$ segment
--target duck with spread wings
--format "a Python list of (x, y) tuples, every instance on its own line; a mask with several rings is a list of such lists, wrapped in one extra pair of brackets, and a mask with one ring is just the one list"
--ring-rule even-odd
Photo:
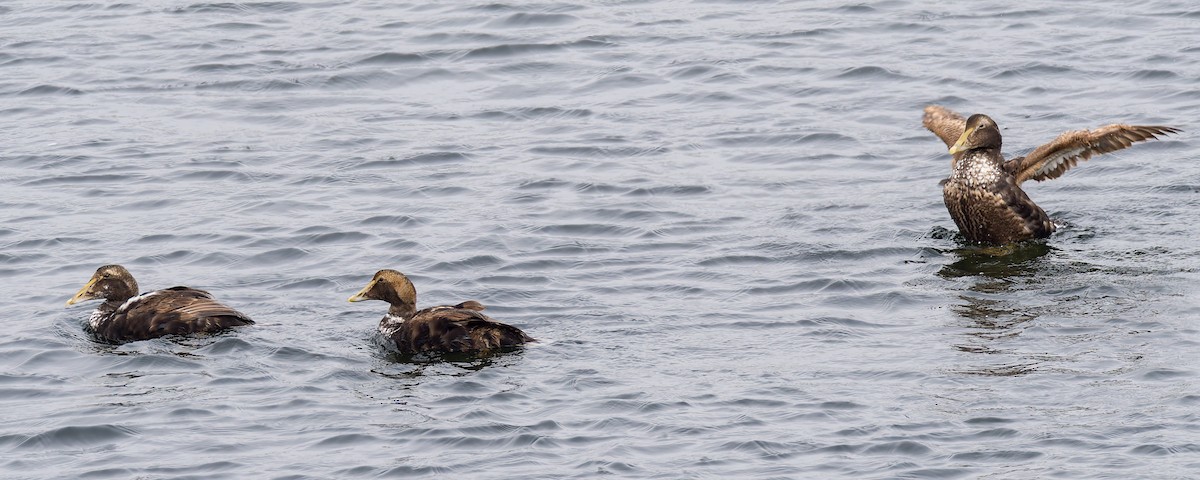
[(349, 298), (350, 302), (369, 300), (381, 300), (390, 304), (389, 311), (379, 323), (379, 331), (394, 344), (401, 353), (411, 354), (429, 352), (453, 353), (458, 352), (488, 352), (500, 349), (515, 347), (535, 340), (516, 327), (496, 321), (480, 312), (486, 308), (477, 301), (468, 301), (452, 306), (437, 306), (416, 310), (416, 291), (411, 281), (403, 274), (395, 270), (385, 269), (377, 272), (372, 279), (361, 291)]
[(1079, 162), (1094, 156), (1126, 148), (1137, 142), (1154, 139), (1161, 135), (1179, 133), (1178, 129), (1165, 126), (1143, 126), (1114, 124), (1091, 130), (1068, 131), (1024, 156), (1005, 161), (1001, 151), (1001, 135), (996, 122), (986, 115), (976, 114), (966, 118), (941, 106), (932, 105), (925, 108), (923, 124), (946, 144), (952, 157), (950, 177), (942, 181), (944, 200), (947, 208), (963, 236), (973, 242), (1003, 244), (1035, 238), (1045, 238), (1055, 231), (1056, 226), (1042, 209), (1030, 199), (1020, 185), (1030, 179), (1039, 181), (1057, 178)]
[(119, 265), (106, 265), (99, 268), (85, 285), (67, 302), (68, 306), (90, 299), (101, 299), (105, 300), (92, 312), (87, 327), (96, 337), (107, 342), (116, 343), (150, 339), (167, 335), (178, 335), (216, 332), (232, 327), (255, 323), (247, 316), (218, 302), (206, 291), (180, 286), (139, 294), (138, 284), (128, 270)]

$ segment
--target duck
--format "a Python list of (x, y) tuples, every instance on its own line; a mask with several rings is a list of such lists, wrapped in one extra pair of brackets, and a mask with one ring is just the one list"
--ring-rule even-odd
[(94, 336), (107, 343), (123, 343), (173, 335), (213, 333), (233, 327), (255, 324), (248, 316), (219, 302), (207, 291), (183, 286), (178, 286), (139, 294), (138, 283), (125, 267), (113, 264), (99, 267), (87, 283), (67, 302), (67, 306), (94, 299), (104, 300), (92, 313), (86, 326)]
[(483, 353), (516, 347), (537, 341), (518, 328), (495, 320), (482, 313), (486, 307), (479, 302), (471, 300), (454, 305), (434, 306), (420, 310), (416, 310), (416, 290), (412, 282), (401, 272), (389, 268), (377, 272), (364, 288), (349, 298), (349, 302), (372, 300), (386, 301), (391, 307), (379, 323), (378, 330), (386, 338), (403, 354), (434, 353)]
[(942, 181), (944, 203), (962, 235), (970, 242), (999, 245), (1048, 237), (1058, 228), (1044, 210), (1031, 200), (1021, 186), (1027, 180), (1043, 181), (1057, 178), (1079, 163), (1092, 157), (1129, 147), (1135, 143), (1182, 132), (1175, 127), (1113, 124), (1090, 130), (1067, 131), (1048, 143), (1034, 149), (1027, 155), (1006, 160), (1001, 152), (1002, 137), (997, 123), (987, 115), (976, 113), (967, 118), (937, 104), (924, 108), (923, 125), (946, 144), (952, 157), (950, 176)]

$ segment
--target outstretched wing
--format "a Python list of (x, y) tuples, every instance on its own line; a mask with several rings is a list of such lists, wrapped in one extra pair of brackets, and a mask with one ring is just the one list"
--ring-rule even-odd
[(1057, 178), (1081, 161), (1085, 161), (1094, 155), (1102, 154), (1126, 148), (1137, 142), (1158, 138), (1159, 135), (1180, 133), (1177, 128), (1162, 126), (1139, 126), (1120, 124), (1113, 124), (1093, 130), (1071, 131), (1062, 134), (1052, 141), (1035, 149), (1023, 158), (1015, 159), (1012, 169), (1018, 184), (1030, 179), (1039, 181)]
[(966, 123), (966, 119), (957, 113), (943, 107), (936, 105), (930, 105), (924, 108), (923, 125), (936, 135), (945, 143), (948, 148), (955, 144), (965, 130)]

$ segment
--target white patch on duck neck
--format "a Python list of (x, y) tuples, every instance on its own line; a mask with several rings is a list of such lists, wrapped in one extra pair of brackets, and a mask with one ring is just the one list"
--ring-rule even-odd
[(379, 327), (380, 333), (389, 338), (399, 331), (402, 325), (408, 319), (389, 313), (381, 320)]
[(107, 319), (111, 317), (111, 314), (105, 312), (100, 308), (96, 308), (91, 314), (89, 318), (88, 323), (92, 330), (98, 330), (102, 322)]

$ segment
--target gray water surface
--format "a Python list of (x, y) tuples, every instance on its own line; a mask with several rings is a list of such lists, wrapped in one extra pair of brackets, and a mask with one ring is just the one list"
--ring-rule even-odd
[[(507, 3), (353, 1), (218, 3), (158, 1), (119, 3), (0, 2), (0, 468), (5, 478), (1020, 478), (1188, 478), (1200, 471), (1200, 310), (1197, 306), (1200, 159), (1192, 146), (1200, 102), (1200, 7), (1186, 1), (974, 2), (842, 2), (642, 1)], [(992, 116), (1003, 128), (1007, 155), (1020, 155), (1067, 130), (1118, 122), (1177, 126), (1185, 133), (1090, 160), (1059, 179), (1026, 189), (1063, 226), (1052, 238), (999, 253), (962, 244), (944, 207), (938, 182), (950, 172), (945, 146), (920, 125), (921, 109), (931, 103)], [(65, 309), (63, 303), (106, 262), (126, 265), (146, 290), (183, 284), (206, 289), (259, 324), (210, 337), (158, 339), (112, 347), (92, 340), (81, 327), (93, 305)], [(390, 354), (373, 333), (386, 304), (345, 302), (381, 267), (402, 270), (416, 282), (421, 306), (480, 300), (492, 315), (543, 340), (530, 348), (491, 357), (413, 360)]]

